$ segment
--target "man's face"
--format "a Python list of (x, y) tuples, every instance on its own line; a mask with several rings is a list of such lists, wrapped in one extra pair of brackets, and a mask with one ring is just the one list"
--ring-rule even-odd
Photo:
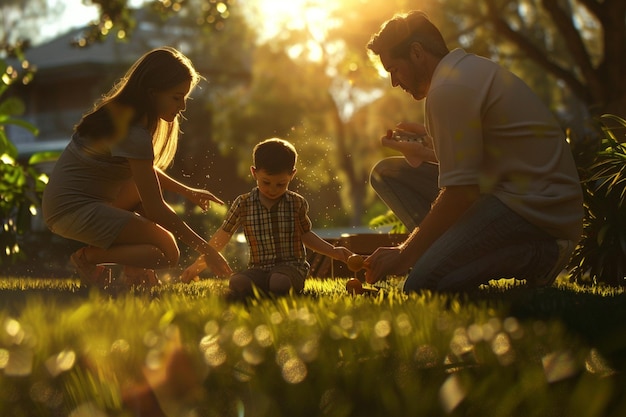
[(414, 43), (406, 57), (402, 58), (396, 58), (391, 56), (390, 52), (385, 51), (380, 54), (380, 59), (383, 66), (390, 75), (392, 87), (399, 86), (416, 100), (420, 100), (426, 97), (427, 92), (430, 85), (431, 75), (428, 71), (425, 52), (419, 43)]

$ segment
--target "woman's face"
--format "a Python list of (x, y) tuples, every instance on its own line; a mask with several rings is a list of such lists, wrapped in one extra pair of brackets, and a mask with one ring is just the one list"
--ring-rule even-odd
[(169, 89), (153, 93), (151, 97), (154, 101), (154, 108), (159, 118), (167, 122), (172, 122), (179, 113), (183, 112), (186, 108), (186, 102), (191, 86), (191, 81), (185, 81)]

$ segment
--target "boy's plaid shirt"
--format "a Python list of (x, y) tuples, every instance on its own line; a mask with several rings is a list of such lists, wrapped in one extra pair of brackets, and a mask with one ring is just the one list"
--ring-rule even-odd
[(239, 196), (231, 206), (222, 225), (222, 229), (228, 233), (233, 233), (242, 227), (250, 249), (249, 268), (257, 268), (267, 270), (278, 264), (286, 264), (298, 267), (307, 275), (310, 266), (306, 260), (306, 253), (301, 236), (311, 230), (312, 224), (308, 216), (308, 203), (301, 195), (289, 190), (268, 210), (260, 201), (258, 186), (250, 192)]

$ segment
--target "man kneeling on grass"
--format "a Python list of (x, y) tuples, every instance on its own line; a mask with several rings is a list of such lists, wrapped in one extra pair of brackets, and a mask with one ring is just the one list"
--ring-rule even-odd
[[(238, 229), (242, 228), (248, 244), (250, 253), (248, 269), (233, 274), (229, 281), (229, 288), (234, 296), (243, 297), (253, 294), (254, 287), (263, 292), (279, 295), (288, 293), (292, 290), (301, 294), (310, 266), (306, 260), (305, 246), (312, 250), (338, 260), (345, 262), (353, 253), (345, 247), (335, 247), (321, 238), (311, 230), (312, 224), (308, 214), (309, 203), (300, 195), (287, 189), (296, 172), (297, 151), (291, 143), (277, 138), (271, 138), (257, 144), (253, 151), (253, 162), (251, 173), (257, 184), (249, 193), (238, 196), (230, 208), (222, 225), (214, 234), (208, 243), (220, 252)], [(186, 282), (194, 278), (207, 267), (203, 257), (199, 258), (183, 272), (182, 280)]]
[[(422, 11), (415, 11), (388, 19), (367, 45), (390, 75), (392, 87), (399, 86), (416, 100), (425, 99), (425, 127), (412, 133), (427, 133), (429, 141), (393, 142), (391, 132), (381, 138), (381, 143), (401, 151), (411, 166), (416, 167), (423, 161), (438, 163), (438, 186), (441, 190), (429, 211), (420, 219), (412, 219), (417, 226), (406, 241), (397, 247), (379, 248), (365, 261), (367, 283), (374, 283), (388, 275), (408, 275), (403, 288), (407, 292), (424, 290), (461, 291), (474, 289), (492, 279), (515, 278), (537, 287), (550, 285), (564, 267), (581, 236), (583, 215), (582, 192), (574, 160), (563, 131), (550, 111), (522, 80), (506, 69), (487, 59), (466, 52), (461, 49), (449, 50), (441, 33)], [(405, 206), (416, 198), (391, 188), (382, 194)], [(425, 179), (412, 177), (408, 184), (421, 184)], [(377, 183), (394, 183), (381, 177)], [(419, 213), (401, 206), (402, 212)], [(425, 184), (429, 191), (433, 185)]]

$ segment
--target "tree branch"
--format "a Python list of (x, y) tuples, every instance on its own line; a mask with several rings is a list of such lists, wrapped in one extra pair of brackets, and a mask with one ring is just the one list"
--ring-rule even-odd
[(532, 43), (525, 37), (511, 28), (509, 24), (502, 18), (502, 14), (492, 1), (487, 1), (488, 7), (489, 19), (493, 24), (496, 31), (511, 41), (516, 45), (530, 58), (558, 78), (563, 80), (571, 89), (573, 93), (586, 103), (589, 103), (591, 98), (588, 90), (585, 86), (572, 72), (567, 70), (550, 60), (546, 53)]
[(571, 16), (566, 13), (555, 0), (542, 0), (543, 7), (547, 10), (560, 33), (574, 61), (580, 70), (582, 76), (586, 81), (591, 93), (595, 98), (604, 101), (606, 94), (603, 84), (600, 80), (596, 71), (593, 67), (590, 57), (578, 30), (574, 27)]

